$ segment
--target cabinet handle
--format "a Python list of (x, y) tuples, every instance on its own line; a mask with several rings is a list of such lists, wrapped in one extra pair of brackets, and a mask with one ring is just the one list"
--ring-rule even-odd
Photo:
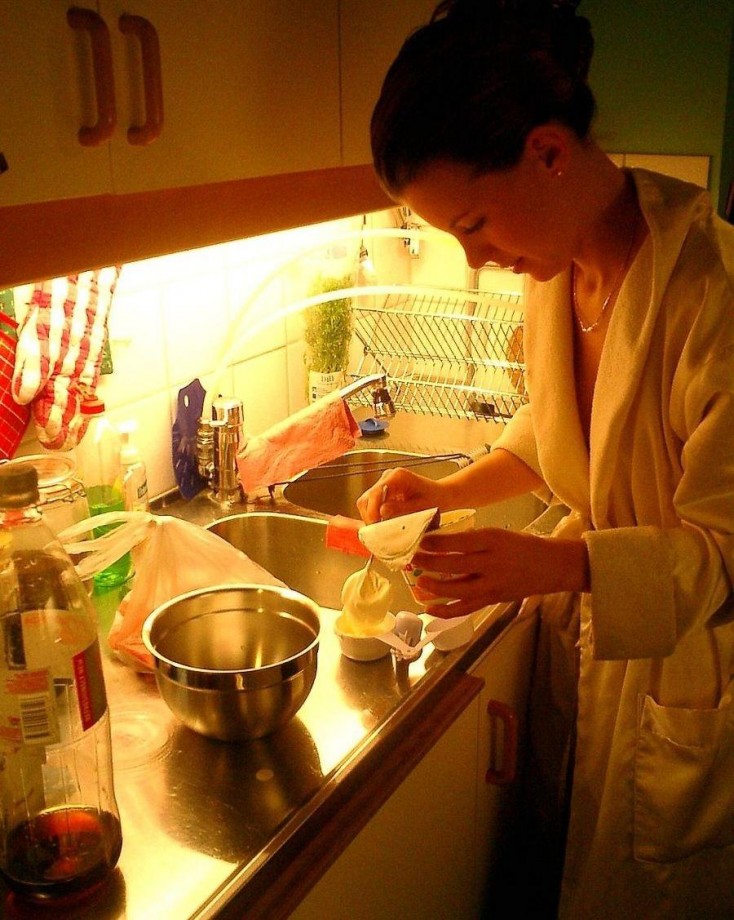
[(487, 711), (491, 725), (494, 721), (501, 722), (504, 728), (503, 751), (503, 763), (498, 766), (490, 763), (485, 776), (486, 784), (507, 785), (515, 780), (517, 767), (517, 745), (518, 740), (517, 719), (513, 710), (503, 702), (492, 699), (487, 703)]
[(72, 7), (67, 10), (67, 22), (72, 29), (88, 32), (91, 43), (97, 111), (97, 123), (92, 126), (82, 126), (77, 133), (81, 146), (99, 146), (111, 137), (116, 125), (116, 109), (110, 35), (106, 23), (97, 12), (86, 8)]
[(146, 118), (142, 125), (129, 127), (127, 133), (128, 142), (133, 145), (148, 145), (160, 136), (163, 124), (163, 97), (159, 39), (156, 29), (148, 19), (138, 15), (122, 14), (118, 20), (121, 33), (133, 35), (138, 39), (141, 49)]

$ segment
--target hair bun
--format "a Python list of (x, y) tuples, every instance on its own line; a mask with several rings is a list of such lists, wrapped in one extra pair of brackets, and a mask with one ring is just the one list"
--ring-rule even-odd
[(483, 39), (506, 47), (514, 45), (526, 52), (541, 51), (550, 52), (567, 73), (577, 79), (586, 80), (590, 65), (594, 47), (590, 24), (587, 19), (576, 14), (580, 0), (442, 0), (433, 12), (432, 21), (443, 20), (467, 33), (475, 31), (484, 33)]

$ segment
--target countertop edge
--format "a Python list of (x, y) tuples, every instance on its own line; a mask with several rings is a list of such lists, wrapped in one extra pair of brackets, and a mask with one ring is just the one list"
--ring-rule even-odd
[(214, 916), (226, 920), (247, 916), (248, 920), (277, 920), (288, 917), (332, 864), (450, 726), (481, 691), (484, 681), (453, 668), (416, 695), (412, 706), (401, 705), (378, 730), (380, 738), (372, 736), (329, 779), (322, 789), (299, 811), (297, 827), (293, 821), (286, 825), (261, 855), (263, 862), (249, 878), (243, 878), (247, 869), (240, 872), (218, 891), (196, 916), (201, 918)]
[(253, 863), (244, 866), (227, 881), (195, 915), (195, 920), (238, 920), (245, 915), (250, 920), (281, 920), (289, 915), (449, 727), (483, 688), (483, 681), (467, 673), (471, 667), (502, 633), (516, 613), (516, 605), (504, 604), (487, 610), (470, 644), (449, 654), (444, 665), (427, 674), (414, 694), (404, 700), (333, 773), (324, 785), (274, 837)]

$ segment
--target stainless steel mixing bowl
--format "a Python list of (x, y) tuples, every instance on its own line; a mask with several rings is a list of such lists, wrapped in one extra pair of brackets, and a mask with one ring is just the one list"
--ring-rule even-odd
[(186, 593), (157, 608), (144, 622), (142, 637), (155, 662), (155, 676), (160, 693), (172, 711), (186, 726), (201, 734), (227, 741), (259, 738), (270, 733), (291, 719), (307, 698), (316, 676), (320, 625), (318, 605), (305, 596), (285, 588), (245, 584), (215, 586)]

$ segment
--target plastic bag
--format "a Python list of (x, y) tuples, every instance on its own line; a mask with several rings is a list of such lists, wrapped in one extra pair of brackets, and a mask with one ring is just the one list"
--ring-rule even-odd
[[(169, 516), (154, 515), (143, 512), (113, 512), (77, 523), (59, 534), (67, 551), (73, 554), (90, 550), (90, 555), (77, 565), (77, 571), (91, 572), (100, 571), (125, 552), (132, 551), (135, 573), (131, 589), (121, 602), (108, 636), (109, 645), (123, 662), (139, 670), (153, 670), (153, 661), (142, 642), (142, 626), (147, 616), (165, 602), (190, 591), (221, 584), (245, 583), (284, 586), (281, 582), (239, 550), (217, 535), (194, 524)], [(125, 523), (101, 537), (81, 542), (72, 539), (103, 524), (117, 523), (122, 519)]]

